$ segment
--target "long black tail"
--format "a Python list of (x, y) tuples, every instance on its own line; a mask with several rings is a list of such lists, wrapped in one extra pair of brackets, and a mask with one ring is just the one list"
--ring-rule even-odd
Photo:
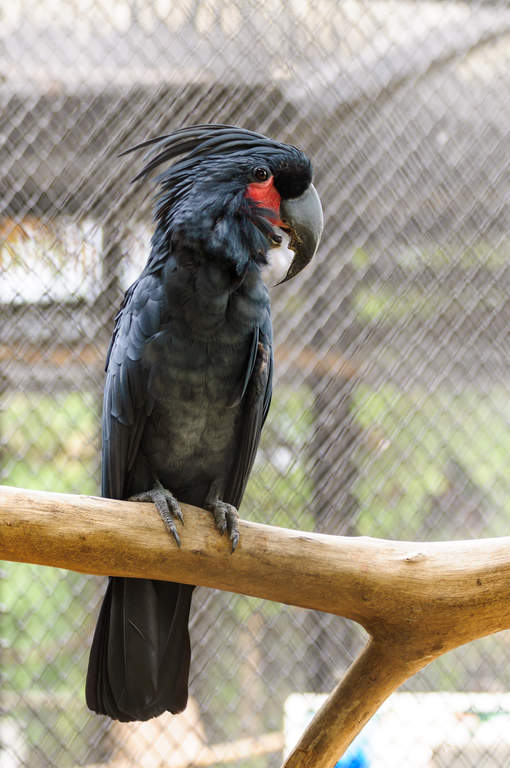
[(151, 580), (118, 578), (110, 578), (100, 612), (90, 654), (86, 685), (87, 706), (94, 711), (120, 721), (146, 720), (168, 711), (175, 713), (181, 712), (186, 706), (188, 694), (188, 680), (190, 660), (190, 646), (188, 623), (193, 586)]

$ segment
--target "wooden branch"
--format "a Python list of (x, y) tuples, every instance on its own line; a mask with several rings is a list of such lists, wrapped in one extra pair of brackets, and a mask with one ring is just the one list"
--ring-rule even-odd
[(410, 676), (442, 653), (476, 638), (510, 627), (510, 538), (434, 543), (412, 543), (356, 537), (349, 538), (294, 531), (240, 521), (241, 540), (235, 553), (231, 555), (228, 541), (216, 534), (210, 513), (182, 504), (186, 524), (180, 531), (182, 546), (177, 548), (151, 504), (128, 502), (0, 487), (0, 558), (60, 567), (86, 573), (153, 578), (207, 586), (328, 612), (355, 620), (365, 627), (372, 639), (317, 715), (284, 765), (288, 768), (330, 768), (385, 699)]
[(390, 694), (424, 665), (420, 658), (408, 658), (405, 652), (401, 655), (402, 647), (395, 643), (371, 638), (361, 653), (317, 713), (285, 763), (285, 768), (314, 768), (318, 765), (332, 768), (358, 733)]

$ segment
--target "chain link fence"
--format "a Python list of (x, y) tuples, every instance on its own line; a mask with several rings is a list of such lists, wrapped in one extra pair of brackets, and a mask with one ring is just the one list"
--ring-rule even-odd
[[(508, 534), (510, 523), (510, 298), (510, 9), (506, 3), (405, 0), (111, 0), (4, 0), (0, 4), (0, 358), (0, 483), (79, 494), (99, 492), (100, 416), (105, 352), (123, 292), (145, 262), (151, 230), (151, 188), (128, 184), (138, 167), (116, 154), (130, 144), (193, 122), (235, 123), (302, 146), (314, 160), (316, 184), (325, 208), (326, 228), (316, 263), (292, 283), (272, 289), (276, 350), (275, 397), (241, 512), (245, 518), (302, 529), (403, 539), (454, 539)], [(271, 768), (280, 764), (284, 740), (284, 712), (294, 693), (330, 691), (365, 641), (361, 629), (342, 619), (200, 588), (195, 594), (192, 617), (191, 703), (184, 715), (138, 724), (115, 724), (87, 712), (83, 691), (88, 649), (105, 580), (53, 569), (6, 563), (0, 576), (1, 618), (0, 768), (67, 768), (108, 764), (114, 768), (201, 765)], [(510, 636), (504, 632), (445, 655), (407, 683), (406, 703), (385, 726), (386, 743), (369, 766), (425, 768), (509, 766)], [(428, 710), (441, 713), (443, 724), (426, 725)], [(394, 757), (405, 746), (405, 760)]]

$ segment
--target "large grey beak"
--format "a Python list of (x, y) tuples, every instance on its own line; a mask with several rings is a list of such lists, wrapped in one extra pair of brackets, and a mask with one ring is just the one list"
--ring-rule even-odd
[(280, 207), (280, 216), (281, 220), (290, 233), (291, 237), (289, 247), (294, 251), (295, 255), (285, 276), (280, 284), (295, 276), (311, 261), (317, 250), (323, 229), (323, 212), (319, 196), (314, 186), (311, 184), (301, 196), (292, 199), (282, 200)]

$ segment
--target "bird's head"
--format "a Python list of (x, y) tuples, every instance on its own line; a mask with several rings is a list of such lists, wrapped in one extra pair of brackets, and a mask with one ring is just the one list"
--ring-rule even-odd
[(121, 154), (149, 146), (146, 164), (133, 181), (144, 178), (161, 165), (174, 161), (157, 176), (160, 186), (156, 207), (156, 219), (168, 242), (181, 244), (199, 250), (210, 258), (221, 259), (234, 268), (237, 274), (243, 274), (250, 262), (266, 264), (269, 249), (280, 246), (282, 235), (287, 235), (294, 256), (282, 283), (295, 275), (314, 257), (323, 228), (322, 209), (318, 195), (312, 183), (311, 163), (304, 153), (294, 146), (276, 142), (260, 134), (228, 125), (197, 125), (146, 141)]

